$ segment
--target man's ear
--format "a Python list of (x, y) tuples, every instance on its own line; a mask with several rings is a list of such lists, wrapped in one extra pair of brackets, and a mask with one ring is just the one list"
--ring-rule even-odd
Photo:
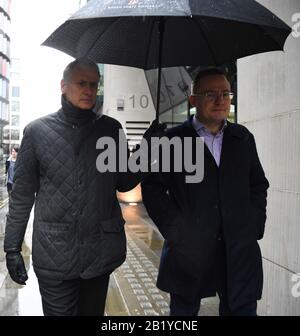
[(64, 94), (66, 93), (66, 82), (62, 79), (60, 83), (61, 87), (61, 91), (63, 95)]

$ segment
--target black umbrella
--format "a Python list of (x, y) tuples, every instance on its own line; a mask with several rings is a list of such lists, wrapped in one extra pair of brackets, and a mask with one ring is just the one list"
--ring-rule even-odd
[(156, 116), (158, 120), (159, 111), (161, 68), (185, 65), (217, 66), (245, 56), (269, 51), (282, 50), (285, 41), (291, 30), (288, 26), (271, 12), (254, 0), (91, 0), (53, 33), (43, 44), (60, 50), (74, 57), (86, 56), (98, 63), (116, 64), (148, 69), (158, 68), (158, 74)]

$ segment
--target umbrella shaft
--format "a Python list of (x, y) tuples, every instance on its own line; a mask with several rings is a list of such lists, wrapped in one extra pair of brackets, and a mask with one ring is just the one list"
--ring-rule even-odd
[(160, 17), (159, 20), (159, 30), (158, 28), (159, 34), (159, 41), (158, 60), (158, 74), (157, 89), (157, 93), (156, 112), (156, 120), (159, 120), (160, 100), (161, 79), (161, 68), (162, 60), (163, 44), (164, 32), (165, 26), (165, 22), (163, 17)]

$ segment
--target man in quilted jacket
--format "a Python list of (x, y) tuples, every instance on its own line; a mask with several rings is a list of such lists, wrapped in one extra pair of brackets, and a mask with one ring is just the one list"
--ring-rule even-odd
[(114, 119), (104, 115), (97, 117), (93, 110), (96, 100), (97, 89), (100, 76), (97, 65), (89, 60), (81, 58), (69, 64), (65, 69), (61, 83), (62, 96), (61, 101), (62, 106), (59, 111), (31, 122), (25, 129), (15, 169), (15, 175), (6, 227), (4, 247), (9, 274), (16, 283), (24, 285), (28, 278), (21, 253), (21, 248), (27, 223), (34, 203), (34, 213), (32, 251), (33, 267), (38, 279), (44, 314), (49, 316), (54, 315), (103, 315), (110, 273), (124, 262), (126, 253), (126, 240), (124, 230), (124, 221), (115, 191), (125, 192), (135, 187), (139, 181), (139, 175), (128, 172), (99, 172), (96, 166), (96, 161), (101, 151), (96, 145), (100, 137), (111, 137), (119, 149), (119, 132), (122, 128), (120, 123)]

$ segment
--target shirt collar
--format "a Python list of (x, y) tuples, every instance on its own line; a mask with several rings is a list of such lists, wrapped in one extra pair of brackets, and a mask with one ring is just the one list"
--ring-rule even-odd
[[(199, 121), (196, 117), (196, 115), (194, 115), (192, 120), (192, 124), (196, 132), (205, 131), (209, 133), (211, 133), (205, 126), (204, 124)], [(223, 123), (222, 127), (218, 133), (218, 134), (223, 133), (225, 128), (228, 126), (226, 118), (223, 122)]]

